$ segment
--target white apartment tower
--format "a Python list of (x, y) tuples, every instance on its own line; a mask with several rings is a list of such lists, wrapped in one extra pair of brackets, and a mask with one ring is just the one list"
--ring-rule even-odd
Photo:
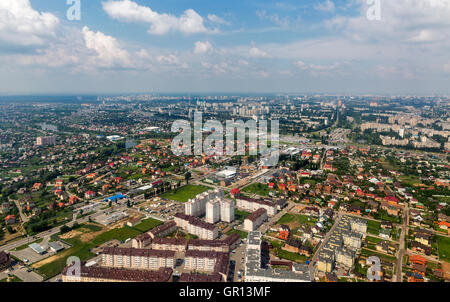
[(213, 224), (219, 221), (221, 217), (220, 218), (221, 210), (221, 205), (218, 199), (215, 199), (208, 202), (207, 201), (206, 208), (206, 222)]
[(220, 203), (220, 220), (226, 222), (230, 223), (230, 222), (234, 221), (234, 212), (235, 214), (234, 202), (231, 200), (222, 199)]

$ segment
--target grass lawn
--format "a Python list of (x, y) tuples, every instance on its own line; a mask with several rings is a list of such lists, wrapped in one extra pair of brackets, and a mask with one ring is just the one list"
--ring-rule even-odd
[(267, 184), (258, 183), (254, 183), (250, 185), (241, 190), (245, 193), (255, 194), (261, 196), (268, 196), (270, 191)]
[(380, 253), (376, 252), (372, 250), (369, 250), (365, 248), (364, 247), (361, 251), (361, 255), (367, 256), (368, 257), (373, 256), (377, 256), (381, 259), (383, 259), (390, 262), (395, 262), (396, 258), (397, 257), (391, 256), (390, 256)]
[(210, 188), (205, 186), (193, 185), (190, 184), (177, 189), (173, 191), (162, 195), (162, 197), (171, 200), (173, 200), (181, 202), (186, 202), (190, 199), (201, 193), (212, 189)]
[[(10, 278), (9, 282), (23, 282), (23, 280), (22, 280), (16, 276), (14, 275)], [(8, 282), (8, 278), (3, 278), (5, 279), (1, 279), (0, 282)]]
[(385, 241), (385, 239), (370, 237), (372, 236), (366, 236), (366, 238), (367, 240), (376, 244), (381, 241)]
[(237, 209), (235, 209), (235, 219), (239, 220), (241, 223), (245, 220), (246, 216), (247, 218), (251, 213), (243, 211), (241, 211)]
[(439, 259), (448, 262), (450, 262), (450, 238), (448, 237), (440, 236), (436, 236), (436, 237), (438, 244), (439, 255)]
[(153, 228), (162, 224), (162, 222), (158, 220), (150, 218), (148, 219), (142, 220), (142, 222), (134, 227), (134, 229), (136, 229), (142, 232), (146, 232)]
[(307, 259), (308, 261), (308, 257), (301, 255), (297, 253), (294, 253), (280, 249), (277, 253), (277, 256), (280, 258), (296, 262), (300, 262), (304, 263)]
[(126, 226), (126, 227), (111, 230), (101, 234), (96, 237), (91, 241), (87, 242), (82, 242), (78, 237), (63, 240), (73, 245), (72, 247), (60, 253), (57, 259), (49, 263), (47, 263), (37, 268), (37, 270), (44, 278), (44, 280), (48, 279), (60, 273), (65, 266), (68, 257), (73, 256), (79, 257), (81, 261), (85, 261), (96, 255), (90, 252), (91, 249), (113, 239), (116, 239), (122, 242), (129, 238), (135, 237), (141, 233), (140, 231)]
[(308, 225), (313, 226), (319, 221), (315, 218), (304, 215), (299, 215), (288, 213), (281, 217), (277, 223), (278, 225), (280, 224), (284, 224), (288, 225), (291, 229), (291, 230), (300, 226), (301, 225)]
[(376, 235), (378, 235), (381, 227), (381, 223), (376, 221), (368, 220), (368, 229), (367, 229), (369, 233)]
[(239, 230), (234, 229), (232, 230), (231, 230), (226, 233), (227, 235), (231, 235), (237, 233), (235, 234), (239, 234), (240, 238), (243, 239), (247, 238), (248, 234), (247, 232)]

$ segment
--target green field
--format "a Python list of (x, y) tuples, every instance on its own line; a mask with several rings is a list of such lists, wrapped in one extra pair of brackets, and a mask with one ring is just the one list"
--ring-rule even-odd
[(439, 256), (440, 260), (447, 261), (445, 262), (450, 262), (450, 238), (448, 237), (440, 236), (436, 236), (436, 237), (438, 244)]
[(242, 189), (242, 192), (251, 194), (255, 194), (261, 196), (268, 196), (270, 191), (267, 184), (258, 183), (254, 183)]
[(313, 226), (319, 221), (315, 218), (304, 215), (298, 215), (287, 213), (280, 218), (276, 224), (287, 224), (294, 227), (301, 225), (308, 225)]
[(142, 232), (146, 232), (157, 226), (161, 225), (162, 223), (161, 221), (154, 219), (150, 218), (148, 219), (142, 220), (142, 222), (134, 227), (134, 229), (136, 229)]
[(201, 193), (212, 189), (210, 188), (205, 186), (193, 185), (186, 185), (171, 192), (167, 193), (161, 196), (164, 198), (181, 202), (186, 202), (190, 199), (194, 198), (197, 195)]
[(90, 250), (93, 248), (113, 239), (116, 239), (122, 242), (129, 238), (133, 238), (143, 232), (141, 232), (135, 229), (125, 226), (125, 227), (108, 231), (99, 235), (89, 242), (83, 242), (77, 237), (64, 240), (65, 241), (72, 245), (72, 247), (61, 253), (61, 257), (50, 263), (48, 263), (38, 268), (37, 271), (43, 276), (45, 280), (50, 278), (60, 273), (65, 266), (68, 257), (73, 256), (79, 257), (81, 261), (85, 261), (95, 256)]
[(381, 223), (376, 221), (368, 220), (368, 227), (367, 231), (372, 234), (377, 235), (378, 235), (381, 227)]

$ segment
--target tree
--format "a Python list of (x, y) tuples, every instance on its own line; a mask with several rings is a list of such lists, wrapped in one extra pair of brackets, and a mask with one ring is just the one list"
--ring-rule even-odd
[(68, 232), (71, 231), (71, 228), (65, 225), (60, 228), (60, 233), (63, 234)]
[(190, 179), (191, 179), (192, 176), (190, 172), (186, 172), (185, 177), (186, 183), (188, 184)]

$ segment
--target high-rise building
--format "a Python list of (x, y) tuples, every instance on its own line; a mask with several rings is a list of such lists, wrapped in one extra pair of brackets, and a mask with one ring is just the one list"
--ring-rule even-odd
[(40, 146), (55, 145), (56, 143), (56, 137), (54, 136), (47, 136), (45, 137), (37, 137), (36, 141), (36, 145)]
[(221, 217), (220, 217), (221, 212), (220, 205), (221, 207), (219, 200), (215, 199), (215, 200), (208, 201), (206, 205), (206, 222), (214, 224), (215, 223), (219, 221)]
[(230, 223), (230, 222), (234, 221), (235, 210), (234, 203), (232, 200), (223, 199), (220, 203), (220, 220), (226, 222)]

